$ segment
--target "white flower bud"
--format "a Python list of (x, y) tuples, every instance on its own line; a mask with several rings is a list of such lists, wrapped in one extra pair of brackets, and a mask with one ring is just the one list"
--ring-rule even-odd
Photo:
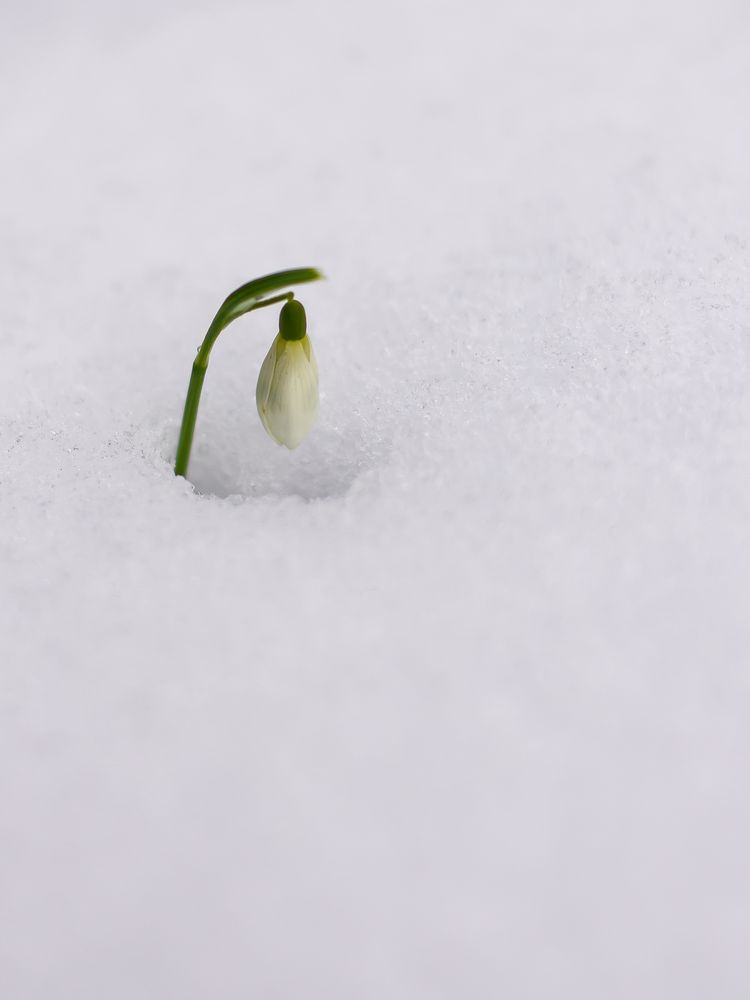
[(256, 393), (257, 408), (262, 422), (268, 434), (279, 444), (291, 449), (296, 448), (306, 436), (317, 418), (319, 405), (318, 369), (309, 338), (305, 335), (299, 339), (285, 339), (280, 332), (275, 339), (264, 361), (259, 374)]

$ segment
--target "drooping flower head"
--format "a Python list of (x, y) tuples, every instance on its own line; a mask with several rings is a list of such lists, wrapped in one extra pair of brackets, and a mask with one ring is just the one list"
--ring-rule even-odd
[(296, 448), (308, 434), (318, 415), (319, 401), (318, 372), (317, 365), (306, 330), (306, 317), (304, 306), (293, 298), (282, 307), (279, 319), (279, 331), (260, 369), (256, 392), (256, 403), (261, 420), (268, 434), (279, 444), (291, 449)]

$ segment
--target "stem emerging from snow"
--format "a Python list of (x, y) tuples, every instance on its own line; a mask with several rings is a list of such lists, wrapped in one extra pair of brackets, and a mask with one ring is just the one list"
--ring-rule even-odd
[(221, 305), (207, 332), (193, 365), (185, 403), (175, 462), (175, 475), (186, 476), (188, 467), (201, 393), (211, 350), (221, 331), (235, 319), (250, 311), (283, 301), (290, 301), (294, 296), (294, 292), (287, 292), (267, 298), (269, 294), (287, 286), (321, 279), (324, 275), (316, 268), (300, 268), (271, 274), (247, 283), (230, 294)]

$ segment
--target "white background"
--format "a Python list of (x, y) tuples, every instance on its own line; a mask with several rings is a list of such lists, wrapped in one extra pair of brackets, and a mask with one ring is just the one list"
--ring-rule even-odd
[[(3, 3), (0, 9), (0, 994), (8, 1000), (449, 1000), (745, 998), (749, 995), (750, 531), (750, 249), (750, 10), (746, 0), (329, 2)], [(218, 341), (207, 377), (189, 483), (170, 468), (192, 357), (220, 300), (238, 284), (274, 269), (321, 265), (330, 280), (301, 290), (321, 371), (321, 421), (296, 453), (275, 447), (254, 412), (256, 371), (277, 329), (272, 309), (238, 321)]]

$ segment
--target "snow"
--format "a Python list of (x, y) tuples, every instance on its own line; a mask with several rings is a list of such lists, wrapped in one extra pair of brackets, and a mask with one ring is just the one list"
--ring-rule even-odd
[[(0, 984), (8, 1000), (311, 998), (322, 1000), (744, 998), (749, 994), (750, 681), (750, 404), (749, 8), (744, 0), (348, 2), (10, 3), (0, 33), (0, 335), (0, 551)], [(243, 317), (219, 338), (208, 372), (188, 483), (170, 470), (192, 356), (222, 298), (240, 283), (273, 270), (320, 265), (330, 280), (300, 290), (321, 374), (321, 421), (296, 453), (274, 446), (254, 409), (256, 373), (276, 331), (274, 309)]]

